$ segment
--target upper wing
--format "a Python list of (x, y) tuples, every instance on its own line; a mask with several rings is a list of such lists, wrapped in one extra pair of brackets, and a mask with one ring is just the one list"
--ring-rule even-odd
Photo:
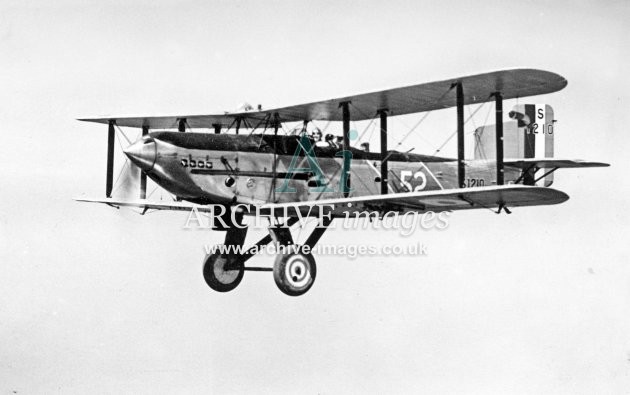
[(454, 83), (462, 83), (465, 104), (481, 103), (492, 100), (491, 94), (500, 90), (504, 99), (518, 98), (550, 93), (563, 89), (567, 84), (566, 80), (558, 74), (536, 69), (512, 69), (468, 76), (363, 94), (261, 111), (254, 111), (208, 115), (140, 116), (112, 116), (92, 118), (84, 118), (80, 120), (107, 124), (110, 120), (115, 120), (118, 126), (137, 127), (147, 126), (152, 129), (160, 128), (165, 129), (176, 128), (179, 119), (185, 119), (190, 128), (211, 128), (214, 123), (228, 126), (237, 118), (261, 120), (276, 113), (281, 122), (313, 120), (342, 121), (342, 115), (339, 105), (342, 102), (351, 102), (350, 119), (356, 121), (374, 118), (378, 110), (387, 109), (390, 115), (399, 115), (422, 112), (456, 106), (456, 96), (454, 92), (449, 93)]
[(599, 167), (606, 167), (610, 166), (609, 164), (600, 162), (595, 162), (580, 160), (561, 159), (549, 158), (525, 158), (521, 159), (505, 159), (503, 165), (521, 168), (526, 168), (533, 165), (539, 168), (576, 168)]

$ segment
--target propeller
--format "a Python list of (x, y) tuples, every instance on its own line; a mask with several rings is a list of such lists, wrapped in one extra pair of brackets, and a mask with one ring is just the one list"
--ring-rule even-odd
[[(142, 133), (136, 136), (134, 140), (129, 139), (125, 132), (117, 127), (117, 139), (120, 150), (116, 162), (122, 164), (119, 169), (117, 178), (115, 179), (112, 191), (112, 196), (124, 200), (133, 200), (144, 199), (146, 196), (146, 175), (141, 170), (124, 152), (129, 150), (139, 138), (149, 132), (143, 128)], [(142, 210), (133, 210), (142, 213)]]
[(140, 176), (141, 172), (139, 168), (128, 159), (126, 158), (120, 173), (119, 179), (114, 188), (113, 195), (119, 198), (127, 200), (134, 200), (139, 198), (140, 190), (139, 186), (140, 184)]

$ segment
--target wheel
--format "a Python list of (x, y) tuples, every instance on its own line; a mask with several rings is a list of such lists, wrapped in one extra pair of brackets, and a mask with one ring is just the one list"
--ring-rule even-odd
[(205, 259), (203, 269), (203, 275), (205, 280), (209, 287), (218, 292), (227, 292), (236, 288), (242, 280), (244, 273), (244, 266), (242, 261), (239, 256), (231, 254), (227, 255), (223, 255), (218, 252), (208, 255)]
[(279, 289), (284, 293), (290, 296), (298, 296), (307, 292), (313, 284), (316, 276), (316, 266), (315, 261), (312, 255), (292, 252), (288, 252), (283, 254), (278, 254), (273, 269), (275, 282)]

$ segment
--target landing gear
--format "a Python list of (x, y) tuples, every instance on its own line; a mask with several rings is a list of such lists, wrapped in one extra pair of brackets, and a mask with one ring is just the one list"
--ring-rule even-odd
[(213, 253), (206, 256), (203, 267), (203, 275), (206, 282), (210, 288), (218, 292), (228, 292), (236, 288), (242, 280), (244, 273), (244, 264), (245, 260), (243, 254), (238, 254), (233, 250), (227, 250), (227, 248), (242, 246), (245, 240), (247, 232), (247, 227), (241, 227), (241, 218), (237, 218), (237, 224), (229, 224), (233, 226), (226, 229), (225, 243), (216, 247)]
[[(289, 227), (297, 222), (297, 218), (291, 218), (282, 226), (274, 226), (269, 229), (269, 234), (260, 240), (252, 247), (247, 250), (242, 250), (248, 228), (231, 227), (227, 229), (224, 246), (218, 246), (213, 253), (207, 256), (204, 262), (203, 271), (204, 278), (209, 287), (218, 292), (227, 292), (236, 288), (240, 283), (246, 271), (273, 271), (275, 283), (282, 292), (291, 296), (300, 296), (307, 292), (312, 286), (315, 280), (317, 271), (314, 257), (309, 253), (303, 253), (301, 248), (294, 244)], [(273, 269), (264, 267), (246, 267), (245, 262), (251, 258), (260, 248), (272, 241), (276, 243), (279, 252), (276, 258)], [(324, 218), (321, 224), (315, 228), (304, 244), (311, 251), (330, 224), (332, 220)], [(236, 254), (236, 249), (240, 249), (244, 252)], [(229, 252), (224, 250), (231, 248)]]
[(204, 261), (203, 272), (204, 279), (210, 288), (218, 292), (227, 292), (236, 288), (241, 281), (244, 275), (244, 265), (241, 257), (235, 254), (222, 254), (218, 249), (215, 253), (208, 255)]
[(275, 283), (282, 292), (290, 296), (299, 296), (307, 292), (313, 284), (316, 276), (316, 266), (315, 261), (312, 255), (295, 252), (286, 252), (277, 256), (273, 270)]

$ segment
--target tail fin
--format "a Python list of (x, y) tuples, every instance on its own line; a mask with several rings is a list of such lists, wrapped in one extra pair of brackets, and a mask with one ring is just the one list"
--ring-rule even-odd
[[(509, 158), (553, 158), (554, 152), (554, 116), (552, 107), (548, 105), (524, 104), (517, 104), (508, 114), (511, 121), (504, 122), (504, 157)], [(475, 132), (475, 159), (496, 159), (495, 125), (488, 125), (478, 128)], [(534, 170), (530, 169), (524, 176), (523, 185), (534, 185)], [(544, 177), (544, 186), (550, 186), (553, 182), (553, 173)]]

